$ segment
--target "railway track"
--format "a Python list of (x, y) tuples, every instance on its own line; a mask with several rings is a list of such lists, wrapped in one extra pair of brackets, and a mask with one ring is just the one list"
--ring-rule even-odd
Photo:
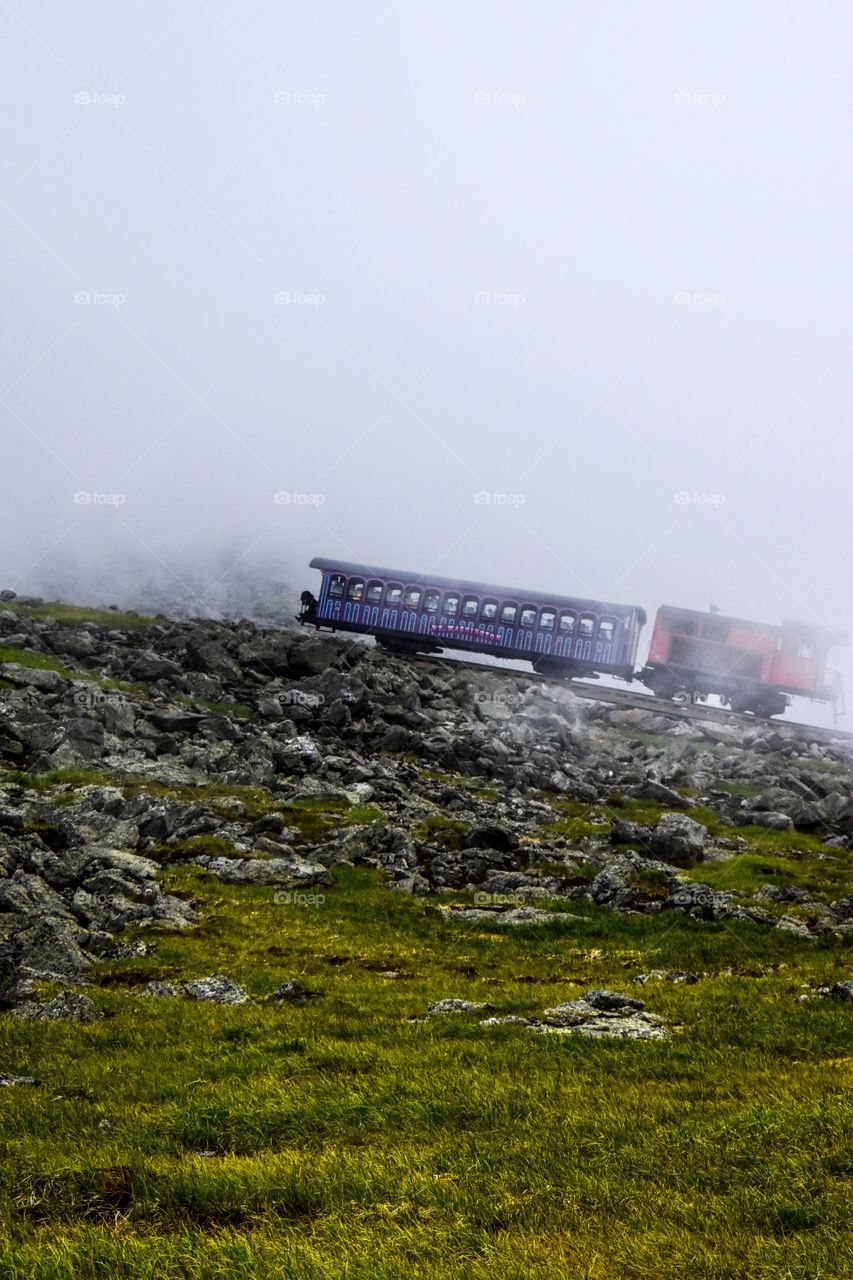
[(574, 695), (588, 700), (607, 703), (624, 710), (637, 709), (677, 719), (710, 721), (745, 728), (770, 725), (784, 737), (802, 739), (812, 742), (853, 741), (853, 732), (822, 726), (813, 726), (794, 721), (758, 719), (754, 716), (704, 704), (681, 705), (646, 694), (641, 694), (599, 685), (595, 682), (574, 680), (569, 682), (556, 680), (551, 676), (451, 658), (439, 658), (423, 655), (389, 655), (390, 660), (442, 667), (453, 666), (482, 673), (487, 672), (527, 683), (554, 683), (569, 688)]

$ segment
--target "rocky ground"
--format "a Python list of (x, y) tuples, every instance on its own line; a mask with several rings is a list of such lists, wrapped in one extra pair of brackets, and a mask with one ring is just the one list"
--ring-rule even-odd
[[(264, 629), (253, 623), (98, 616), (21, 601), (8, 591), (0, 595), (0, 1005), (29, 1016), (86, 1016), (66, 991), (53, 1014), (31, 997), (39, 980), (79, 986), (93, 960), (115, 953), (117, 935), (130, 925), (191, 930), (193, 906), (160, 886), (164, 866), (193, 862), (228, 884), (264, 885), (286, 894), (315, 892), (346, 863), (381, 868), (393, 888), (412, 895), (459, 891), (465, 900), (440, 905), (453, 922), (526, 927), (553, 920), (583, 898), (618, 912), (677, 913), (702, 921), (745, 920), (802, 937), (846, 939), (853, 931), (849, 846), (853, 835), (853, 741), (815, 742), (776, 723), (737, 728), (580, 701), (564, 685), (390, 657), (368, 644), (305, 631)], [(592, 1011), (548, 1010), (539, 1030), (579, 1025)], [(627, 1009), (640, 1035), (656, 1034), (638, 1007)]]

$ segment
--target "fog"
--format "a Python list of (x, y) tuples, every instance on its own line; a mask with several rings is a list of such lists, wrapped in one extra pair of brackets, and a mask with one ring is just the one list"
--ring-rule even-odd
[[(223, 579), (268, 578), (273, 588), (316, 586), (312, 554), (644, 604), (677, 603), (776, 622), (790, 616), (851, 632), (851, 227), (851, 8), (845, 3), (536, 0), (324, 3), (69, 4), (12, 0), (0, 7), (5, 133), (0, 164), (4, 296), (0, 358), (3, 488), (0, 588), (130, 603), (140, 584), (168, 583), (203, 600)], [(851, 653), (835, 651), (853, 695)]]

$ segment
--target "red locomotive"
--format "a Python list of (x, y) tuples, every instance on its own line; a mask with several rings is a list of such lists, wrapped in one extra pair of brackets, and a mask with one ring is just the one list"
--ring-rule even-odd
[(789, 620), (776, 627), (715, 613), (706, 613), (670, 606), (661, 606), (656, 616), (646, 666), (636, 675), (656, 696), (680, 702), (701, 701), (713, 693), (734, 710), (767, 717), (784, 712), (791, 695), (832, 702), (837, 712), (842, 698), (840, 676), (826, 667), (828, 649), (840, 639), (824, 628)]

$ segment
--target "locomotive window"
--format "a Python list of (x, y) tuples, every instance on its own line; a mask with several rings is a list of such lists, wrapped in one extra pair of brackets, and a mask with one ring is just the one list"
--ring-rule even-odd
[(367, 603), (374, 605), (379, 604), (382, 596), (382, 583), (378, 581), (372, 581), (367, 584), (366, 597)]
[(683, 619), (677, 619), (671, 623), (670, 630), (672, 634), (677, 634), (689, 636), (693, 636), (697, 635), (698, 627), (695, 621)]
[(541, 611), (539, 621), (540, 628), (551, 630), (553, 628), (556, 617), (556, 610), (548, 608)]
[(589, 639), (592, 637), (595, 625), (595, 618), (591, 615), (584, 615), (580, 618), (579, 629), (579, 635), (581, 639)]
[(430, 590), (424, 593), (423, 606), (424, 610), (429, 613), (434, 613), (438, 610), (440, 595), (439, 591)]
[(518, 609), (514, 603), (504, 603), (500, 613), (500, 620), (501, 624), (509, 626), (514, 626), (516, 620)]
[(598, 634), (598, 639), (605, 644), (612, 644), (614, 633), (614, 623), (609, 620), (602, 620), (599, 625)]
[(395, 606), (399, 604), (402, 596), (402, 586), (398, 584), (389, 584), (385, 590), (385, 604)]
[(343, 596), (345, 580), (342, 575), (332, 575), (329, 582), (329, 595), (338, 598)]
[(494, 621), (497, 615), (498, 603), (496, 600), (485, 600), (481, 606), (480, 617), (482, 621), (490, 622)]
[(364, 580), (359, 578), (350, 579), (347, 591), (347, 599), (354, 602), (358, 602), (362, 599), (364, 587)]
[(464, 619), (471, 620), (476, 618), (479, 607), (479, 599), (475, 596), (467, 596), (463, 599), (462, 608), (462, 616)]
[(730, 630), (726, 626), (713, 623), (704, 623), (701, 629), (701, 634), (703, 638), (717, 641), (727, 641)]
[(803, 659), (812, 659), (814, 656), (814, 649), (812, 645), (803, 642), (796, 645), (796, 657)]
[(404, 596), (404, 608), (415, 609), (419, 606), (422, 594), (422, 589), (416, 586), (407, 589)]
[(561, 612), (559, 622), (559, 630), (562, 635), (572, 635), (574, 631), (576, 619), (574, 614), (570, 612)]
[(533, 627), (536, 619), (536, 608), (531, 605), (523, 605), (521, 609), (519, 622), (521, 627)]

